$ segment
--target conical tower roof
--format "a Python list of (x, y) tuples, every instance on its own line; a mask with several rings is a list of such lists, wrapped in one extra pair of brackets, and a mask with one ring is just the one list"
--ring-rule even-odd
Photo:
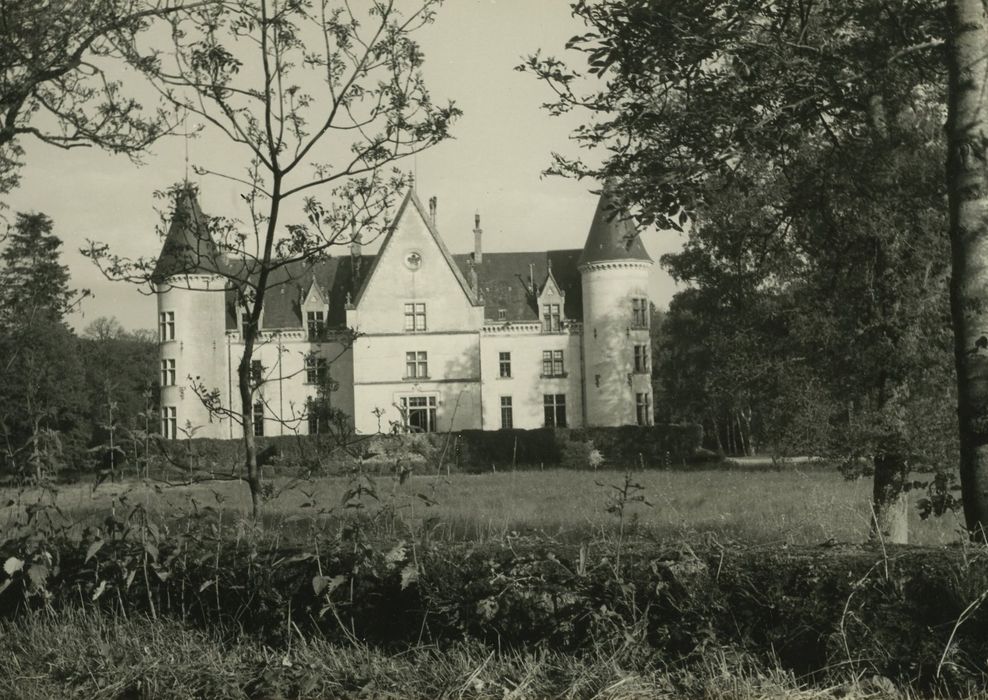
[(188, 184), (176, 193), (175, 210), (160, 254), (152, 274), (152, 281), (160, 282), (173, 275), (181, 275), (217, 272), (219, 265), (219, 253), (210, 233), (207, 220), (201, 209), (197, 200), (197, 190)]
[(618, 209), (612, 196), (610, 186), (606, 183), (600, 197), (585, 245), (579, 261), (579, 266), (600, 262), (637, 260), (652, 262), (639, 238), (633, 219), (623, 211)]

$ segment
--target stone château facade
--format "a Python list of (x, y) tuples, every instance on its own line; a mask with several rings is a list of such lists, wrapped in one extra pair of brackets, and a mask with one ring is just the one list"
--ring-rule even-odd
[[(269, 282), (252, 369), (258, 380), (254, 409), (256, 434), (271, 435), (316, 432), (320, 423), (308, 408), (320, 385), (331, 384), (328, 401), (349, 416), (357, 433), (371, 433), (396, 423), (418, 431), (650, 424), (653, 416), (650, 373), (648, 277), (652, 263), (628, 219), (614, 216), (606, 191), (601, 197), (583, 249), (504, 253), (483, 252), (479, 215), (475, 221), (473, 253), (451, 254), (436, 229), (434, 203), (428, 212), (413, 192), (408, 191), (376, 255), (367, 255), (357, 243), (344, 255), (278, 269)], [(160, 336), (162, 431), (166, 437), (238, 437), (239, 426), (229, 419), (209, 414), (191, 383), (216, 391), (221, 405), (238, 407), (237, 368), (242, 349), (243, 315), (227, 276), (214, 272), (239, 264), (217, 251), (192, 189), (182, 194), (154, 272)]]

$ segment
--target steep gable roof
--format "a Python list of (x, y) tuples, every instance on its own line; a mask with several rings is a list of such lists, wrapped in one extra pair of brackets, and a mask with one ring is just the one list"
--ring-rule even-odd
[(392, 222), (377, 254), (373, 259), (367, 274), (363, 279), (362, 283), (353, 301), (354, 305), (358, 305), (375, 273), (378, 262), (387, 248), (391, 243), (400, 222), (407, 210), (410, 203), (421, 218), (468, 300), (474, 305), (478, 304), (477, 296), (464, 275), (464, 271), (458, 265), (439, 234), (437, 230), (414, 191), (410, 188), (406, 194)]
[(578, 265), (602, 262), (629, 260), (638, 260), (652, 262), (639, 238), (634, 222), (630, 216), (617, 208), (609, 187), (606, 183), (599, 200), (586, 242)]
[(552, 260), (550, 256), (547, 260), (547, 271), (545, 279), (539, 291), (540, 297), (548, 293), (560, 296), (565, 296), (565, 293), (559, 285), (554, 276), (552, 266)]
[(308, 291), (303, 293), (300, 297), (300, 304), (303, 308), (307, 305), (314, 306), (328, 306), (328, 301), (327, 296), (323, 291), (322, 287), (313, 274), (313, 279), (309, 282)]
[(222, 263), (218, 249), (210, 234), (208, 220), (199, 206), (196, 189), (192, 185), (188, 184), (176, 194), (175, 210), (159, 256), (151, 276), (152, 282), (161, 283), (170, 276), (217, 272), (220, 268)]

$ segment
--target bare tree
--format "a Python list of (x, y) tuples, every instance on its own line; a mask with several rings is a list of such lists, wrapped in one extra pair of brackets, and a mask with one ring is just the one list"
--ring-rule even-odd
[[(397, 195), (407, 184), (396, 163), (447, 138), (459, 111), (452, 103), (439, 107), (432, 102), (422, 75), (423, 54), (413, 37), (416, 31), (433, 20), (442, 0), (417, 0), (410, 9), (399, 8), (395, 0), (353, 4), (342, 0), (228, 0), (169, 14), (172, 44), (167, 51), (144, 46), (135, 39), (122, 48), (132, 64), (145, 72), (163, 98), (177, 109), (202, 121), (209, 133), (226, 139), (244, 155), (241, 171), (196, 167), (199, 177), (216, 177), (239, 185), (246, 215), (243, 221), (204, 218), (196, 207), (173, 211), (179, 217), (183, 211), (195, 222), (194, 264), (226, 279), (245, 315), (244, 348), (237, 370), (239, 406), (211, 408), (234, 413), (243, 430), (246, 457), (244, 477), (250, 488), (255, 517), (260, 509), (261, 481), (253, 430), (251, 364), (258, 341), (261, 311), (275, 271), (326, 256), (332, 246), (372, 240), (382, 232)], [(92, 243), (87, 252), (111, 278), (154, 283), (154, 260), (122, 260), (104, 245)]]

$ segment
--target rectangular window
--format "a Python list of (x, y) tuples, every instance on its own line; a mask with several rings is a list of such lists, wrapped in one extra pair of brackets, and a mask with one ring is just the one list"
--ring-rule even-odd
[(325, 379), (328, 366), (326, 358), (319, 358), (310, 356), (305, 358), (305, 362), (306, 384), (321, 384)]
[(177, 407), (164, 406), (161, 410), (161, 434), (166, 439), (177, 439)]
[(174, 386), (176, 383), (176, 360), (172, 359), (161, 360), (161, 386)]
[(499, 308), (498, 311), (498, 320), (506, 320), (507, 312), (507, 310), (503, 308)]
[(306, 315), (307, 323), (308, 337), (309, 341), (317, 341), (323, 339), (325, 328), (325, 317), (323, 311), (307, 311)]
[(264, 368), (260, 360), (252, 360), (251, 365), (251, 372), (250, 370), (251, 381), (254, 387), (259, 386), (263, 380), (263, 374)]
[(428, 371), (427, 352), (421, 351), (406, 352), (406, 370), (405, 379), (421, 379), (428, 378)]
[(543, 332), (559, 332), (561, 328), (560, 304), (545, 304), (543, 307)]
[(637, 373), (648, 373), (649, 357), (648, 346), (643, 344), (634, 345), (634, 371)]
[(511, 378), (511, 352), (499, 352), (499, 376), (503, 378)]
[(542, 377), (560, 377), (565, 376), (564, 359), (563, 350), (547, 350), (543, 351), (542, 366)]
[(636, 393), (636, 413), (638, 425), (646, 426), (651, 424), (651, 408), (650, 393)]
[(404, 307), (405, 331), (426, 331), (426, 303), (406, 303)]
[(636, 328), (648, 328), (648, 304), (646, 298), (632, 298), (632, 326)]
[(167, 311), (159, 313), (159, 337), (160, 341), (169, 341), (175, 339), (175, 314), (171, 311)]
[(566, 418), (566, 407), (565, 394), (544, 394), (544, 405), (545, 427), (564, 427), (567, 425)]
[(328, 421), (325, 415), (321, 413), (319, 407), (312, 397), (306, 399), (305, 414), (309, 435), (315, 435), (327, 432), (328, 426)]
[(400, 406), (405, 416), (406, 426), (411, 432), (437, 432), (437, 407), (436, 396), (422, 396), (416, 397), (401, 397)]
[(513, 429), (513, 415), (512, 396), (502, 396), (500, 399), (500, 407), (501, 429)]
[(256, 436), (264, 436), (264, 406), (263, 402), (256, 402), (253, 406), (252, 418), (253, 422), (253, 434)]

